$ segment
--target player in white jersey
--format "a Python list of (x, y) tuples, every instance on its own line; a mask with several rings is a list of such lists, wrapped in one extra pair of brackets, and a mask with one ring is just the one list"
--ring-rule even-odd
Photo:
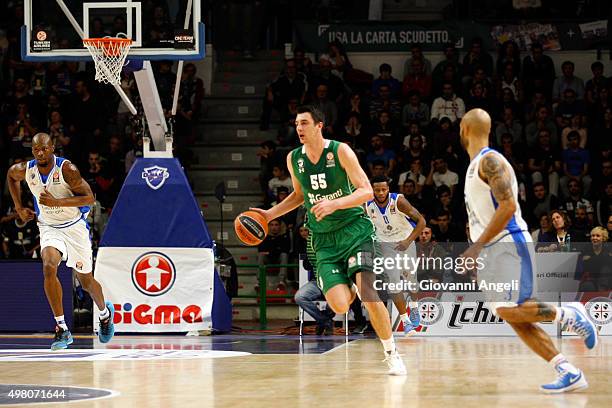
[[(374, 176), (371, 181), (374, 195), (374, 199), (366, 202), (366, 211), (375, 226), (376, 234), (382, 248), (382, 255), (384, 259), (396, 259), (396, 255), (405, 253), (411, 257), (416, 258), (416, 250), (414, 244), (415, 239), (419, 236), (426, 223), (424, 218), (408, 201), (402, 194), (390, 193), (388, 179), (383, 176)], [(413, 334), (420, 323), (420, 317), (416, 298), (410, 302), (410, 316), (408, 316), (405, 296), (402, 290), (394, 290), (389, 292), (403, 322), (405, 334)], [(416, 271), (406, 270), (401, 269), (402, 263), (386, 271), (390, 283), (401, 284), (402, 280), (416, 282)]]
[[(91, 188), (81, 176), (77, 168), (69, 160), (54, 156), (54, 145), (49, 135), (44, 133), (39, 133), (32, 139), (32, 152), (35, 159), (13, 165), (8, 172), (7, 183), (18, 215), (24, 222), (36, 218), (40, 232), (41, 252), (43, 267), (45, 293), (57, 323), (55, 337), (51, 347), (54, 350), (67, 348), (73, 339), (64, 319), (62, 300), (63, 295), (61, 285), (57, 277), (57, 268), (62, 260), (66, 261), (66, 265), (74, 269), (77, 277), (83, 288), (90, 294), (100, 311), (99, 340), (104, 343), (109, 342), (114, 333), (113, 317), (114, 309), (111, 302), (105, 302), (101, 286), (94, 278), (92, 272), (92, 251), (88, 225), (86, 219), (89, 208), (95, 201)], [(35, 211), (22, 206), (21, 197), (21, 183), (24, 179), (33, 195)]]
[[(532, 299), (532, 285), (535, 269), (533, 245), (518, 204), (518, 190), (516, 177), (508, 161), (499, 153), (489, 148), (488, 144), (491, 122), (489, 115), (482, 109), (473, 109), (463, 117), (460, 126), (460, 139), (471, 160), (466, 176), (464, 193), (470, 226), (470, 238), (473, 243), (462, 255), (465, 261), (474, 264), (481, 253), (485, 252), (496, 260), (492, 274), (500, 274), (505, 281), (512, 276), (520, 282), (520, 291), (507, 292), (503, 302), (489, 302), (490, 308), (513, 328), (521, 339), (537, 354), (551, 364), (558, 374), (557, 381), (540, 386), (544, 393), (561, 393), (588, 387), (584, 374), (570, 363), (556, 348), (547, 333), (534, 323), (545, 321), (559, 322), (567, 326), (582, 337), (588, 349), (593, 349), (597, 343), (597, 331), (586, 315), (583, 305), (559, 307)], [(483, 279), (479, 269), (477, 278)]]

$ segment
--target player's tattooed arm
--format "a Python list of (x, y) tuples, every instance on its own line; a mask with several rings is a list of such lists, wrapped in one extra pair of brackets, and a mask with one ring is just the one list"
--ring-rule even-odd
[(505, 229), (515, 212), (518, 205), (513, 195), (511, 182), (512, 176), (509, 168), (497, 153), (488, 153), (481, 159), (479, 170), (479, 176), (490, 186), (492, 195), (497, 203), (495, 213), (489, 224), (474, 244), (481, 247), (492, 240)]
[(480, 167), (479, 172), (483, 180), (489, 184), (491, 191), (497, 202), (504, 201), (512, 198), (511, 177), (510, 173), (507, 167), (497, 154), (486, 154), (480, 162)]
[(553, 321), (556, 315), (556, 311), (555, 308), (551, 305), (544, 303), (537, 302), (537, 316), (539, 316)]

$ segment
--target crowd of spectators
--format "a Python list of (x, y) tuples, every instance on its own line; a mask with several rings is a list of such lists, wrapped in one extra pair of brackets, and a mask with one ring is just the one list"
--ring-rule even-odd
[[(28, 63), (21, 60), (19, 34), (20, 25), (23, 20), (23, 7), (17, 1), (0, 20), (6, 29), (0, 32), (0, 163), (0, 229), (3, 244), (0, 248), (0, 258), (30, 258), (39, 256), (36, 222), (23, 224), (17, 219), (5, 183), (5, 177), (9, 166), (32, 158), (31, 145), (33, 136), (40, 132), (48, 133), (54, 141), (57, 155), (67, 158), (77, 165), (83, 177), (90, 185), (96, 197), (96, 203), (89, 216), (93, 226), (93, 239), (94, 245), (101, 235), (127, 173), (137, 157), (142, 156), (142, 108), (133, 73), (122, 73), (121, 86), (140, 113), (136, 116), (132, 116), (113, 88), (94, 82), (93, 62), (58, 61), (47, 63)], [(180, 146), (188, 146), (194, 139), (194, 123), (199, 113), (203, 96), (203, 82), (197, 77), (196, 66), (190, 63), (184, 66), (175, 125), (175, 139)], [(153, 66), (164, 110), (169, 118), (176, 75), (171, 61), (161, 61)], [(25, 202), (34, 207), (28, 188), (24, 185)], [(154, 7), (151, 13), (158, 13)]]
[[(325, 113), (324, 136), (347, 143), (355, 152), (368, 176), (384, 175), (389, 179), (392, 191), (401, 192), (426, 218), (435, 242), (466, 242), (466, 215), (463, 193), (463, 178), (470, 159), (460, 145), (459, 124), (466, 111), (475, 108), (485, 109), (493, 120), (489, 144), (507, 158), (516, 173), (519, 185), (519, 202), (522, 212), (532, 231), (553, 226), (552, 211), (562, 211), (574, 242), (589, 242), (593, 227), (601, 226), (607, 231), (606, 240), (611, 236), (612, 226), (612, 82), (605, 77), (603, 64), (597, 60), (591, 64), (592, 78), (580, 78), (574, 74), (575, 62), (564, 61), (558, 73), (552, 60), (536, 42), (522, 58), (516, 44), (510, 41), (500, 45), (497, 55), (491, 55), (476, 37), (462, 58), (452, 44), (444, 48), (442, 61), (433, 66), (418, 44), (413, 45), (401, 72), (393, 73), (390, 65), (381, 61), (378, 78), (370, 78), (352, 66), (348, 56), (337, 43), (330, 43), (328, 49), (313, 62), (300, 48), (296, 49), (278, 78), (268, 86), (263, 103), (262, 129), (269, 129), (272, 111), (276, 111), (280, 120), (277, 140), (265, 142), (260, 153), (262, 168), (260, 176), (264, 199), (268, 206), (283, 199), (278, 194), (278, 173), (286, 177), (285, 154), (299, 144), (295, 129), (296, 105), (310, 103)], [(303, 207), (285, 220), (283, 230), (298, 236), (304, 221)], [(535, 240), (554, 240), (551, 235), (539, 234)]]

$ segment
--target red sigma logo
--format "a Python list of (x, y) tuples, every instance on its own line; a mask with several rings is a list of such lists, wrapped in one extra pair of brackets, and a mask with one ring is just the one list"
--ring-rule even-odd
[(115, 310), (113, 321), (116, 325), (120, 323), (125, 324), (181, 324), (181, 318), (184, 323), (196, 323), (203, 322), (202, 311), (200, 307), (196, 305), (189, 305), (182, 310), (177, 305), (160, 305), (154, 308), (150, 305), (144, 304), (136, 305), (134, 308), (131, 303), (125, 303), (124, 305), (114, 304)]

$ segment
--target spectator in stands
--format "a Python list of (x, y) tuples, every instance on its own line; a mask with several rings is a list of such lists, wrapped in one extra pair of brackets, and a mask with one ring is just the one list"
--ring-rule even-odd
[(388, 182), (390, 185), (392, 181), (391, 178), (386, 174), (389, 174), (388, 169), (388, 167), (383, 160), (375, 160), (371, 165), (371, 176), (370, 178), (372, 179), (376, 177), (383, 177), (387, 176)]
[(498, 99), (498, 103), (497, 108), (493, 113), (495, 121), (501, 121), (503, 116), (504, 109), (509, 108), (514, 112), (520, 112), (520, 105), (516, 100), (513, 91), (509, 88), (503, 88), (501, 96), (501, 100)]
[(538, 141), (540, 131), (547, 130), (550, 137), (550, 142), (553, 147), (558, 147), (559, 145), (557, 134), (557, 128), (554, 122), (550, 117), (550, 114), (547, 106), (543, 105), (539, 105), (536, 109), (536, 116), (535, 120), (527, 124), (525, 131), (525, 139), (528, 147), (531, 148), (535, 147)]
[(586, 82), (585, 89), (585, 101), (588, 107), (591, 108), (595, 106), (599, 103), (601, 90), (608, 87), (610, 81), (603, 75), (604, 71), (604, 66), (600, 61), (596, 61), (591, 64), (591, 69), (593, 77)]
[(553, 210), (550, 215), (550, 218), (552, 222), (553, 232), (550, 237), (544, 234), (535, 249), (539, 252), (556, 252), (560, 251), (563, 252), (571, 250), (571, 240), (573, 239), (573, 235), (570, 229), (571, 223), (566, 213), (561, 210)]
[(433, 154), (437, 156), (441, 156), (448, 155), (449, 160), (453, 159), (454, 160), (458, 159), (459, 155), (462, 151), (460, 144), (459, 134), (453, 126), (449, 118), (445, 117), (439, 121), (439, 129), (434, 132), (432, 140)]
[(455, 223), (452, 222), (450, 212), (446, 210), (443, 210), (436, 215), (436, 224), (432, 228), (434, 239), (439, 243), (443, 242), (448, 243), (457, 243), (463, 241), (465, 238), (465, 233), (460, 230)]
[(391, 93), (390, 94), (391, 98), (398, 98), (401, 92), (402, 86), (401, 82), (395, 78), (391, 76), (392, 70), (390, 65), (386, 63), (380, 64), (379, 70), (380, 76), (372, 82), (372, 96), (377, 97), (379, 96), (378, 92), (381, 85), (387, 85), (389, 88)]
[(359, 93), (352, 93), (350, 96), (348, 106), (345, 105), (343, 111), (342, 118), (347, 118), (351, 115), (354, 114), (358, 115), (360, 123), (366, 125), (370, 119), (369, 114), (369, 107), (362, 97)]
[(37, 61), (34, 65), (34, 69), (30, 77), (30, 91), (32, 96), (39, 100), (46, 96), (49, 86), (47, 78), (47, 72), (44, 65)]
[(520, 144), (514, 142), (512, 135), (508, 133), (506, 133), (501, 136), (501, 146), (496, 149), (508, 160), (515, 172), (519, 183), (519, 185), (525, 181), (524, 167), (525, 163), (525, 154), (520, 145)]
[(307, 78), (311, 75), (312, 69), (312, 62), (309, 57), (305, 56), (305, 50), (300, 47), (296, 47), (293, 52), (293, 58), (296, 64), (296, 68), (298, 72), (304, 74)]
[[(49, 115), (49, 125), (47, 131), (53, 141), (56, 148), (57, 155), (63, 157), (70, 158), (70, 156), (66, 154), (69, 149), (68, 147), (70, 143), (70, 136), (67, 132), (67, 128), (65, 127), (63, 122), (63, 118), (59, 110), (52, 110)], [(61, 153), (57, 152), (62, 149)]]
[(260, 159), (260, 168), (259, 179), (262, 193), (268, 190), (268, 182), (273, 176), (272, 170), (275, 163), (281, 163), (281, 159), (276, 152), (276, 146), (275, 142), (271, 141), (265, 141), (260, 144), (260, 148), (257, 153), (257, 155)]
[(164, 60), (158, 62), (156, 71), (154, 70), (156, 84), (159, 94), (163, 110), (166, 113), (171, 110), (173, 101), (173, 90), (175, 85), (176, 75), (172, 70), (173, 66), (173, 62), (171, 61)]
[(6, 98), (6, 114), (10, 116), (19, 114), (17, 109), (20, 103), (30, 107), (35, 105), (35, 99), (30, 95), (29, 90), (29, 85), (27, 81), (24, 77), (16, 77), (13, 83), (12, 89), (7, 93)]
[(383, 110), (378, 113), (378, 116), (371, 129), (371, 134), (379, 136), (382, 140), (385, 147), (394, 148), (398, 147), (399, 143), (399, 133), (397, 127), (391, 118), (390, 114), (387, 110)]
[(446, 82), (453, 84), (453, 89), (458, 91), (463, 89), (461, 79), (459, 73), (455, 70), (455, 66), (448, 64), (444, 69), (440, 78), (432, 79), (432, 98), (434, 98), (443, 95), (443, 87)]
[[(546, 239), (550, 239), (552, 237), (553, 231), (552, 225), (548, 213), (542, 213), (539, 218), (539, 228), (534, 230), (531, 234), (534, 243), (543, 242), (547, 242)], [(549, 238), (544, 237), (545, 235)]]
[(553, 86), (553, 92), (552, 97), (554, 102), (559, 102), (567, 89), (572, 89), (575, 93), (577, 99), (583, 99), (585, 90), (584, 83), (582, 79), (574, 75), (575, 64), (571, 61), (565, 61), (562, 65), (562, 76), (555, 79)]
[(404, 77), (410, 74), (416, 73), (415, 68), (413, 64), (414, 61), (420, 61), (422, 66), (422, 70), (426, 75), (431, 76), (432, 72), (432, 65), (430, 61), (423, 55), (422, 49), (420, 45), (415, 43), (411, 47), (411, 56), (405, 61), (404, 66)]
[(590, 232), (593, 227), (592, 223), (589, 219), (589, 217), (587, 214), (586, 208), (582, 207), (577, 207), (575, 210), (574, 219), (572, 224), (575, 234), (573, 237), (574, 242), (588, 242), (590, 239)]
[(482, 40), (479, 38), (474, 38), (471, 43), (470, 48), (463, 60), (464, 78), (464, 82), (474, 75), (476, 67), (481, 66), (489, 78), (493, 76), (493, 59), (483, 48)]
[[(268, 227), (269, 233), (258, 247), (258, 265), (279, 264), (287, 264), (290, 250), (290, 240), (288, 235), (284, 230), (283, 232), (284, 227), (279, 219), (274, 219), (269, 222)], [(286, 268), (280, 268), (279, 275), (279, 285), (284, 285), (286, 280)]]
[[(297, 216), (297, 210), (293, 210), (278, 218), (286, 227), (286, 231), (291, 231), (296, 224)], [(275, 200), (271, 204), (272, 207), (277, 205), (283, 201), (287, 198), (290, 192), (289, 188), (285, 186), (279, 186), (276, 190)]]
[(444, 52), (444, 59), (437, 64), (434, 69), (432, 73), (432, 81), (435, 83), (441, 83), (443, 80), (443, 75), (445, 71), (447, 66), (452, 66), (453, 71), (457, 74), (458, 78), (462, 76), (462, 65), (459, 61), (459, 59), (454, 43), (449, 43), (445, 45)]
[(564, 128), (561, 133), (561, 149), (567, 149), (569, 144), (568, 136), (570, 132), (574, 131), (578, 133), (579, 137), (579, 148), (586, 148), (588, 140), (588, 132), (586, 128), (582, 125), (583, 120), (583, 116), (580, 114), (576, 114), (571, 117), (569, 126)]
[[(594, 130), (592, 134), (594, 139), (590, 143), (591, 145), (595, 145), (599, 144), (599, 141), (612, 140), (612, 105), (607, 107), (603, 108), (601, 112), (596, 112), (591, 114), (590, 117), (595, 119), (595, 126)], [(602, 89), (599, 95), (603, 97), (604, 93)]]
[(23, 100), (17, 104), (17, 113), (13, 120), (9, 122), (7, 129), (8, 135), (11, 141), (10, 153), (12, 158), (26, 158), (31, 156), (32, 137), (38, 132), (35, 124), (36, 120), (30, 115), (28, 106), (24, 99), (20, 99)]
[(513, 71), (517, 76), (520, 73), (521, 69), (520, 50), (518, 46), (513, 40), (508, 40), (503, 43), (499, 49), (499, 55), (497, 61), (496, 68), (496, 72), (499, 74), (504, 73), (508, 63), (512, 65)]
[(417, 91), (423, 99), (428, 100), (430, 99), (432, 88), (432, 80), (431, 75), (426, 73), (422, 61), (418, 59), (414, 59), (411, 63), (412, 68), (408, 74), (404, 78), (402, 88), (402, 95), (405, 99), (413, 91)]
[(304, 100), (305, 94), (308, 88), (308, 82), (305, 75), (297, 70), (297, 65), (294, 59), (288, 59), (285, 63), (285, 68), (283, 73), (273, 82), (267, 88), (263, 104), (263, 108), (260, 128), (266, 131), (269, 127), (272, 109), (278, 111), (282, 121), (286, 120), (287, 112), (287, 104), (291, 98), (296, 98), (301, 104)]
[(284, 165), (280, 164), (274, 164), (272, 170), (273, 178), (270, 179), (268, 183), (268, 189), (269, 193), (273, 196), (277, 196), (280, 187), (286, 187), (289, 192), (293, 191), (293, 185), (291, 180)]
[(482, 66), (476, 66), (475, 68), (474, 75), (468, 78), (465, 83), (461, 83), (461, 87), (455, 87), (454, 90), (464, 90), (464, 94), (468, 93), (474, 83), (480, 83), (483, 85), (485, 93), (488, 97), (495, 97), (499, 95), (494, 88), (491, 78), (487, 76), (486, 72)]
[(608, 216), (608, 219), (606, 224), (606, 228), (608, 232), (608, 242), (611, 242), (612, 240), (612, 214)]
[[(438, 245), (435, 238), (434, 240), (432, 229), (430, 226), (426, 226), (421, 232), (416, 246), (417, 256), (423, 259), (445, 259), (447, 253), (442, 246)], [(444, 270), (441, 268), (436, 268), (436, 263), (432, 262), (424, 262), (419, 265), (417, 272), (417, 278), (419, 281), (426, 280), (430, 280), (436, 282), (440, 282), (444, 281)]]
[(523, 102), (523, 94), (522, 83), (519, 78), (514, 66), (511, 62), (505, 64), (497, 82), (498, 95), (502, 95), (505, 89), (510, 89), (514, 96), (515, 101), (519, 102)]
[[(314, 318), (317, 326), (316, 331), (316, 335), (333, 335), (333, 318), (335, 314), (327, 303), (324, 311), (319, 310), (315, 302), (325, 300), (324, 296), (316, 281), (316, 276), (314, 272), (312, 263), (310, 261), (304, 266), (308, 272), (309, 280), (305, 285), (301, 286), (294, 296), (296, 304), (300, 307), (313, 318)], [(306, 230), (306, 234), (308, 234), (307, 229), (302, 227), (299, 232), (302, 236), (302, 229)]]
[(368, 149), (369, 139), (368, 131), (361, 122), (361, 118), (359, 114), (355, 112), (351, 112), (346, 120), (344, 127), (343, 138), (345, 142), (350, 142), (354, 150), (364, 150), (364, 151)]
[(121, 138), (117, 135), (112, 135), (108, 141), (108, 146), (104, 155), (107, 163), (108, 171), (112, 178), (116, 180), (116, 186), (117, 190), (116, 193), (117, 195), (125, 177), (125, 154), (123, 151)]
[(72, 103), (70, 111), (70, 133), (74, 136), (72, 141), (75, 146), (75, 150), (87, 152), (91, 149), (103, 147), (103, 130), (107, 117), (98, 99), (93, 96), (90, 91), (89, 84), (84, 80), (77, 80), (75, 88), (75, 98)]
[(402, 173), (398, 176), (398, 186), (404, 186), (406, 181), (410, 180), (414, 182), (414, 194), (419, 195), (421, 192), (426, 181), (426, 178), (423, 174), (422, 164), (420, 159), (416, 158), (410, 162), (410, 170)]
[(338, 119), (338, 109), (336, 103), (328, 98), (328, 86), (322, 83), (317, 86), (316, 91), (316, 98), (311, 104), (316, 107), (323, 113), (326, 120), (324, 131), (329, 135), (334, 135), (334, 129), (337, 123)]
[(530, 99), (536, 90), (540, 90), (544, 92), (549, 101), (552, 94), (553, 83), (556, 77), (555, 68), (553, 61), (549, 56), (543, 54), (543, 48), (541, 44), (533, 42), (531, 46), (531, 55), (526, 56), (523, 60), (523, 83), (526, 95), (526, 99)]
[(474, 81), (472, 84), (465, 102), (467, 111), (472, 109), (479, 108), (489, 112), (493, 112), (493, 104), (487, 93), (487, 88), (485, 87), (483, 82), (478, 81)]
[(527, 166), (528, 171), (531, 172), (531, 179), (535, 188), (536, 183), (543, 182), (547, 183), (550, 194), (554, 196), (558, 196), (559, 182), (559, 173), (561, 170), (561, 158), (559, 150), (554, 148), (550, 142), (550, 133), (546, 128), (539, 131), (537, 146), (529, 150)]
[(452, 83), (446, 82), (443, 86), (443, 92), (442, 96), (435, 99), (432, 106), (431, 113), (431, 119), (437, 123), (442, 117), (448, 117), (454, 125), (461, 119), (465, 113), (465, 105), (462, 99), (455, 94), (454, 92)]
[[(0, 224), (0, 231), (2, 238), (2, 250), (4, 258), (13, 259), (27, 259), (40, 258), (40, 253), (39, 230), (35, 219), (26, 222), (22, 222), (17, 213), (11, 208), (6, 216), (2, 217), (2, 221)], [(23, 201), (25, 207), (32, 209), (34, 208), (30, 195), (26, 201)]]
[(291, 98), (288, 103), (287, 108), (287, 120), (280, 125), (277, 136), (277, 140), (279, 147), (287, 148), (296, 147), (299, 143), (299, 138), (297, 134), (295, 120), (297, 116), (297, 111), (299, 104), (298, 98)]
[(604, 228), (599, 226), (592, 229), (590, 233), (590, 240), (592, 245), (589, 251), (583, 255), (584, 268), (583, 279), (578, 291), (610, 291), (612, 288), (612, 254), (607, 243), (609, 239), (609, 232)]
[(322, 54), (319, 59), (319, 63), (321, 63), (321, 60), (328, 60), (330, 63), (332, 68), (331, 72), (335, 75), (340, 78), (344, 78), (344, 74), (349, 71), (352, 67), (348, 57), (340, 42), (336, 41), (328, 43), (327, 53)]
[(459, 181), (458, 174), (448, 169), (447, 160), (443, 155), (438, 157), (434, 158), (429, 175), (427, 178), (426, 183), (428, 185), (435, 185), (435, 187), (439, 187), (445, 185), (450, 188), (451, 192), (454, 194), (455, 189)]
[(580, 183), (574, 179), (570, 179), (568, 185), (569, 189), (567, 197), (563, 203), (559, 208), (564, 210), (565, 212), (572, 221), (575, 221), (575, 216), (577, 208), (585, 208), (588, 215), (591, 221), (593, 220), (594, 212), (593, 206), (589, 200), (583, 197)]
[(420, 160), (421, 164), (425, 169), (429, 169), (430, 158), (429, 154), (425, 150), (423, 146), (423, 139), (420, 137), (409, 138), (409, 145), (407, 149), (403, 155), (403, 163), (410, 165), (414, 160)]
[(379, 87), (378, 96), (377, 98), (373, 98), (370, 104), (370, 117), (373, 121), (377, 117), (380, 112), (384, 110), (388, 111), (390, 114), (392, 119), (396, 120), (400, 120), (401, 110), (401, 105), (399, 100), (391, 98), (391, 92), (389, 86), (384, 84)]
[(522, 138), (522, 134), (523, 128), (519, 121), (515, 119), (513, 110), (510, 108), (504, 108), (503, 113), (503, 121), (497, 125), (495, 132), (496, 142), (498, 146), (502, 146), (502, 134), (511, 134), (513, 141), (520, 141)]
[(420, 127), (424, 128), (428, 126), (430, 121), (430, 110), (428, 105), (422, 102), (418, 91), (412, 91), (407, 94), (408, 99), (408, 103), (403, 107), (402, 112), (401, 123), (403, 127), (408, 128), (412, 122), (417, 122)]
[(403, 138), (402, 149), (407, 151), (410, 147), (410, 140), (413, 138), (420, 138), (422, 142), (422, 146), (425, 150), (427, 147), (427, 139), (423, 133), (417, 122), (411, 122), (408, 127), (408, 134)]
[(546, 97), (543, 91), (539, 90), (534, 92), (530, 102), (524, 105), (523, 114), (524, 112), (524, 119), (526, 123), (528, 123), (536, 120), (537, 108), (541, 106), (547, 106), (547, 102)]
[(192, 63), (187, 63), (184, 68), (180, 84), (180, 91), (178, 103), (178, 108), (176, 118), (176, 128), (175, 135), (178, 136), (180, 142), (191, 144), (195, 141), (195, 125), (199, 116), (204, 95), (204, 89), (203, 82), (200, 78), (196, 76), (197, 71), (196, 66)]
[(555, 111), (555, 117), (557, 125), (561, 129), (570, 125), (570, 121), (572, 117), (578, 114), (585, 114), (586, 110), (583, 101), (576, 99), (576, 93), (572, 88), (567, 88), (563, 93), (563, 99), (559, 102)]
[(418, 185), (410, 178), (406, 178), (402, 185), (400, 186), (399, 190), (409, 202), (413, 207), (417, 208), (417, 210), (422, 211), (423, 209), (423, 202), (419, 196), (416, 190)]
[[(608, 181), (605, 186), (604, 193), (599, 200), (597, 200), (594, 208), (596, 217), (596, 223), (600, 225), (605, 225), (607, 220), (612, 213), (612, 181)], [(607, 163), (612, 165), (610, 162)]]
[[(318, 69), (308, 82), (308, 88), (315, 92), (319, 85), (323, 84), (327, 86), (328, 90), (328, 98), (338, 104), (342, 103), (346, 91), (344, 82), (340, 77), (333, 73), (332, 68), (332, 63), (327, 57), (321, 56), (319, 60)], [(315, 99), (316, 95), (314, 95)]]
[(563, 170), (563, 175), (560, 181), (560, 186), (565, 198), (570, 196), (570, 187), (568, 182), (572, 180), (582, 184), (582, 191), (588, 196), (592, 180), (589, 174), (590, 156), (587, 150), (579, 147), (579, 135), (577, 131), (573, 131), (568, 134), (569, 147), (562, 152)]

